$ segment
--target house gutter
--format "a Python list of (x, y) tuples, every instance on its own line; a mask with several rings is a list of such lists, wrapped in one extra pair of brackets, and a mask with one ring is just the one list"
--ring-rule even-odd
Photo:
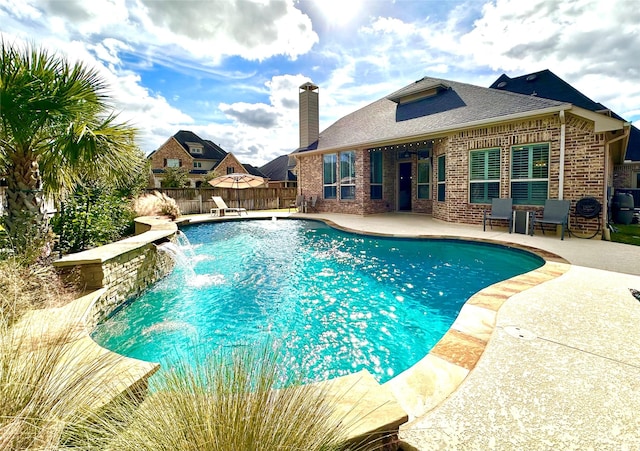
[(622, 139), (628, 138), (630, 131), (630, 123), (625, 123), (623, 129), (625, 132), (621, 135), (605, 143), (604, 162), (604, 168), (605, 180), (603, 196), (603, 220), (604, 224), (603, 231), (603, 239), (609, 241), (611, 240), (610, 234), (610, 230), (608, 226), (608, 198), (607, 194), (608, 186), (610, 145)]
[(560, 158), (559, 173), (558, 198), (560, 200), (564, 199), (563, 198), (564, 181), (565, 171), (565, 152), (566, 130), (565, 111), (561, 110), (559, 113), (559, 117), (561, 126), (560, 141), (560, 153), (559, 160)]

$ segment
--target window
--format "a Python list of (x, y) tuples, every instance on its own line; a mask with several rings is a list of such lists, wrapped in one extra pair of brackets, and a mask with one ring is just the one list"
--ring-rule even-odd
[(202, 147), (198, 147), (194, 146), (189, 148), (190, 152), (190, 153), (195, 154), (202, 154)]
[(165, 164), (166, 167), (170, 167), (175, 168), (181, 167), (181, 160), (177, 159), (166, 159)]
[(381, 150), (372, 150), (370, 153), (370, 199), (382, 199), (383, 187), (382, 183), (383, 179), (383, 154)]
[(336, 172), (337, 162), (337, 154), (324, 154), (323, 157), (323, 183), (324, 199), (337, 199), (337, 176)]
[(418, 169), (417, 194), (418, 199), (431, 199), (431, 169), (430, 150), (419, 150), (418, 154), (417, 171)]
[(437, 180), (437, 199), (440, 203), (445, 201), (446, 187), (445, 183), (446, 179), (446, 172), (445, 174), (446, 166), (445, 155), (440, 155), (437, 159), (437, 167), (438, 171)]
[(193, 167), (196, 168), (201, 168), (202, 166), (202, 162), (196, 161), (193, 162)]
[(356, 155), (355, 151), (340, 152), (340, 199), (355, 199), (355, 161)]
[(536, 144), (534, 145), (520, 146), (512, 147), (511, 162), (511, 194), (514, 204), (519, 205), (543, 205), (548, 196), (549, 168), (549, 144)]
[(496, 148), (470, 152), (470, 167), (469, 171), (470, 177), (470, 186), (469, 190), (470, 194), (470, 203), (491, 203), (491, 199), (496, 198), (500, 196), (500, 149)]
[(226, 172), (227, 174), (231, 174), (235, 173), (234, 167), (232, 166), (226, 168)]

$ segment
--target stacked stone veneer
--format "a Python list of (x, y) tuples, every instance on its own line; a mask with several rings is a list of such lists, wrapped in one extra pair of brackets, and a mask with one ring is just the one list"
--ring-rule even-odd
[(87, 284), (87, 288), (106, 288), (105, 293), (97, 299), (91, 311), (86, 319), (87, 326), (91, 328), (104, 319), (119, 306), (128, 300), (141, 294), (151, 285), (167, 275), (173, 268), (175, 262), (166, 254), (158, 251), (155, 244), (149, 244), (135, 250), (124, 253), (102, 263), (79, 267), (83, 279)]
[[(482, 224), (483, 211), (491, 207), (486, 204), (473, 204), (469, 202), (469, 153), (473, 150), (496, 148), (501, 149), (501, 170), (500, 191), (501, 197), (508, 197), (510, 192), (510, 163), (512, 146), (542, 143), (548, 143), (550, 148), (549, 187), (549, 198), (559, 198), (561, 120), (557, 113), (545, 116), (452, 132), (432, 139), (433, 145), (431, 199), (417, 199), (417, 158), (414, 154), (409, 160), (412, 164), (412, 212), (431, 214), (435, 218), (450, 222)], [(398, 164), (394, 150), (385, 150), (383, 174), (383, 200), (369, 200), (370, 160), (368, 148), (356, 148), (356, 196), (354, 200), (323, 200), (323, 172), (322, 155), (299, 153), (299, 191), (307, 197), (318, 196), (317, 211), (359, 214), (377, 213), (397, 210), (397, 182)], [(567, 112), (565, 119), (565, 145), (563, 198), (572, 201), (571, 218), (577, 200), (583, 197), (594, 197), (604, 204), (605, 147), (607, 136), (603, 133), (595, 133), (593, 123)], [(437, 182), (438, 176), (437, 157), (441, 155), (446, 155), (446, 197), (444, 202), (437, 202)], [(597, 230), (599, 219), (582, 219), (584, 229)], [(515, 209), (534, 210), (541, 214), (542, 206), (519, 206)]]
[(87, 290), (104, 289), (104, 293), (96, 300), (86, 316), (86, 326), (91, 329), (127, 300), (140, 294), (151, 285), (168, 274), (173, 268), (174, 262), (168, 255), (157, 250), (158, 245), (174, 238), (178, 227), (174, 226), (166, 230), (151, 230), (131, 238), (76, 254), (68, 255), (53, 264), (64, 273), (74, 274), (74, 278), (78, 277)]

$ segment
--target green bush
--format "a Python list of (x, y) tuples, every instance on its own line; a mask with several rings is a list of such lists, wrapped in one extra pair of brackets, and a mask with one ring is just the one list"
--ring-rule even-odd
[(81, 188), (66, 200), (60, 204), (59, 209), (52, 219), (52, 229), (58, 237), (58, 249), (63, 253), (75, 252), (113, 242), (132, 234), (134, 230), (134, 213), (131, 200), (121, 196), (118, 191), (98, 188)]
[(160, 185), (164, 188), (182, 188), (190, 186), (190, 182), (187, 169), (181, 167), (177, 168), (169, 167), (165, 167), (163, 177)]

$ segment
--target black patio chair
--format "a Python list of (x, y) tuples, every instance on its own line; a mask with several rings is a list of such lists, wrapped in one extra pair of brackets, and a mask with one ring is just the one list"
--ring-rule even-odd
[(535, 224), (539, 224), (544, 236), (544, 224), (561, 225), (561, 240), (563, 240), (565, 231), (568, 227), (568, 220), (570, 205), (570, 201), (566, 200), (548, 199), (545, 202), (542, 218), (537, 218), (534, 214), (529, 235), (534, 235)]
[(492, 220), (503, 220), (508, 222), (508, 230), (510, 234), (512, 232), (513, 212), (512, 210), (513, 204), (512, 198), (493, 198), (491, 209), (490, 211), (485, 210), (483, 216), (483, 231), (486, 231), (486, 222), (489, 221), (490, 227), (492, 230)]

